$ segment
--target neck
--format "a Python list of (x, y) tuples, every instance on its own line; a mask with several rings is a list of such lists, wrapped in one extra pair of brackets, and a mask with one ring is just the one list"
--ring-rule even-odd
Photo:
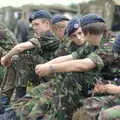
[(99, 46), (100, 45), (100, 41), (102, 36), (100, 35), (90, 35), (88, 38), (88, 42), (89, 44)]

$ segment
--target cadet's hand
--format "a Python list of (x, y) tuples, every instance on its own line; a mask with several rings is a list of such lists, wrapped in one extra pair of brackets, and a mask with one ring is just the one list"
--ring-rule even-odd
[(11, 59), (6, 59), (6, 57), (4, 55), (1, 59), (1, 64), (4, 66), (9, 67), (11, 64)]
[(35, 67), (35, 71), (37, 75), (42, 76), (44, 76), (50, 74), (51, 72), (49, 68), (49, 64), (45, 63), (47, 64), (40, 64)]
[(104, 85), (100, 84), (96, 84), (94, 90), (94, 92), (99, 93), (106, 93), (104, 92), (111, 94), (120, 94), (120, 87), (113, 84), (106, 84)]
[(96, 83), (94, 88), (94, 92), (97, 93), (105, 93), (106, 91), (106, 86), (104, 84)]

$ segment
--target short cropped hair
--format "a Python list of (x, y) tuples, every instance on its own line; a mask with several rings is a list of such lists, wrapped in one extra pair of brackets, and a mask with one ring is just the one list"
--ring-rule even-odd
[(92, 34), (99, 35), (100, 34), (104, 34), (104, 32), (105, 32), (107, 28), (105, 23), (103, 22), (98, 22), (94, 23), (91, 23), (83, 26), (82, 29), (83, 33), (86, 35), (87, 33)]

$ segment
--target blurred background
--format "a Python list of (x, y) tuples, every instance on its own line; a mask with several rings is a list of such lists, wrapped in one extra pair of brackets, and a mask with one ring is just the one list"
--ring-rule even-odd
[(72, 16), (80, 16), (84, 15), (88, 13), (96, 13), (99, 15), (103, 16), (106, 21), (107, 24), (109, 29), (113, 31), (119, 31), (120, 29), (120, 0), (3, 0), (3, 1), (1, 0), (0, 7), (0, 21), (3, 21), (14, 33), (16, 26), (17, 20), (21, 18), (22, 16), (27, 21), (29, 16), (31, 13), (32, 12), (38, 10), (43, 9), (47, 10), (53, 14), (60, 13), (65, 15), (69, 17), (70, 18), (72, 18)]

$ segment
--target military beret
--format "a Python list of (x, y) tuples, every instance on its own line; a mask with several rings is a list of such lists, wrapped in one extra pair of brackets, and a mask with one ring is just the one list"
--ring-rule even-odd
[(58, 14), (56, 15), (54, 15), (51, 20), (53, 25), (54, 24), (55, 24), (59, 22), (64, 21), (64, 20), (69, 21), (69, 19), (65, 16)]
[(52, 17), (50, 13), (48, 11), (44, 10), (38, 10), (40, 11), (36, 11), (32, 13), (29, 17), (29, 22), (31, 22), (35, 19), (40, 18), (41, 19), (42, 18), (51, 19)]
[(95, 14), (88, 14), (86, 15), (80, 18), (82, 19), (80, 19), (81, 25), (83, 27), (85, 25), (92, 23), (101, 22), (105, 22), (103, 18), (102, 17)]
[(115, 52), (120, 53), (120, 34), (118, 34), (115, 39), (115, 41), (113, 45), (112, 50)]
[(80, 26), (80, 22), (79, 18), (76, 17), (71, 20), (69, 22), (66, 28), (65, 33), (66, 36), (69, 36), (77, 30)]

